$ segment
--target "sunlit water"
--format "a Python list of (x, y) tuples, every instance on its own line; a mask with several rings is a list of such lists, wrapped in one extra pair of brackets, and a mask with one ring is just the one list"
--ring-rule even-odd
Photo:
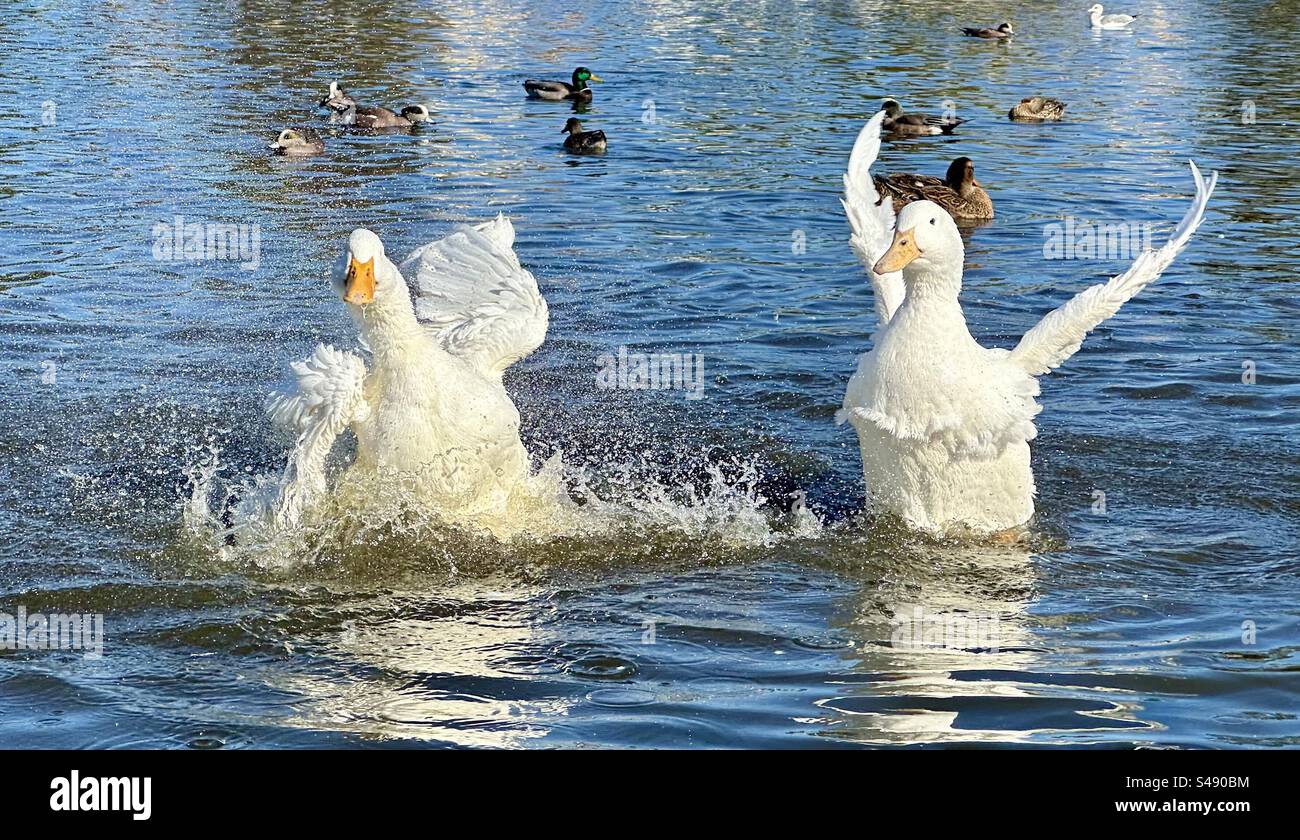
[[(1300, 114), (1291, 2), (1142, 3), (1133, 32), (1090, 33), (1073, 3), (745, 2), (412, 3), (212, 1), (77, 3), (11, 2), (0, 17), (0, 162), (0, 362), (8, 387), (0, 409), (0, 612), (104, 613), (107, 638), (100, 660), (69, 652), (0, 652), (0, 744), (7, 746), (284, 746), (321, 744), (759, 746), (945, 743), (1203, 746), (1296, 745), (1298, 655), (1297, 304)], [(225, 487), (280, 469), (285, 452), (261, 412), (262, 398), (318, 340), (350, 347), (355, 335), (325, 276), (353, 226), (377, 229), (394, 255), (500, 211), (516, 222), (518, 251), (551, 304), (547, 344), (508, 376), (537, 463), (558, 451), (618, 513), (601, 533), (505, 545), (421, 523), (341, 523), (308, 536), (297, 555), (271, 563), (225, 551), (182, 526), (192, 477), (215, 462)], [(1044, 260), (1045, 228), (1055, 222), (1153, 224), (1160, 240), (1191, 198), (1187, 158), (1223, 174), (1203, 230), (1168, 274), (1094, 334), (1064, 369), (1046, 378), (1035, 456), (1040, 508), (1029, 550), (931, 544), (864, 520), (855, 436), (831, 418), (874, 325), (869, 288), (849, 249), (837, 194), (853, 136), (885, 94), (934, 113), (949, 99), (970, 122), (953, 138), (887, 144), (881, 168), (939, 174), (955, 155), (970, 155), (999, 212), (968, 239), (964, 305), (975, 336), (1007, 347), (1045, 311), (1126, 265), (1126, 260)], [(428, 103), (437, 123), (408, 135), (326, 135), (327, 155), (298, 163), (269, 158), (265, 146), (287, 124), (325, 125), (313, 106), (333, 78), (375, 104)], [(704, 355), (705, 397), (597, 389), (595, 357), (620, 347)], [(260, 265), (154, 260), (154, 225), (184, 220), (258, 225)], [(568, 105), (525, 101), (522, 78), (563, 78), (584, 63), (605, 79), (583, 120), (611, 137), (607, 155), (575, 159), (560, 149)], [(1006, 109), (1034, 92), (1070, 103), (1061, 124), (1010, 124)], [(1019, 33), (1009, 45), (955, 37), (956, 27), (1012, 19)]]

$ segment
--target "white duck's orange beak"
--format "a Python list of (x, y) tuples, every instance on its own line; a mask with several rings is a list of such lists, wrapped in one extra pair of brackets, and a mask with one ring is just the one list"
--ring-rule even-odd
[(369, 304), (374, 298), (376, 283), (374, 269), (375, 257), (363, 263), (351, 258), (350, 264), (346, 277), (344, 301), (357, 305)]
[(896, 231), (890, 247), (874, 266), (872, 271), (881, 275), (898, 271), (920, 256), (921, 252), (915, 243), (914, 228)]

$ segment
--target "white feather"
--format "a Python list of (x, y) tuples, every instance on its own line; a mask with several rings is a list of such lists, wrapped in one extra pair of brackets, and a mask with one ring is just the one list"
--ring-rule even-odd
[(364, 421), (369, 415), (363, 388), (367, 370), (363, 362), (357, 355), (326, 345), (319, 345), (307, 360), (290, 364), (297, 384), (295, 390), (272, 393), (266, 404), (272, 423), (297, 436), (283, 477), (276, 513), (277, 521), (284, 526), (295, 523), (304, 509), (326, 489), (326, 463), (336, 438), (353, 422)]
[(850, 245), (866, 269), (874, 292), (875, 304), (880, 326), (887, 324), (903, 300), (904, 289), (901, 271), (879, 276), (872, 268), (891, 243), (895, 221), (892, 201), (881, 201), (869, 171), (879, 154), (881, 125), (886, 113), (880, 110), (863, 128), (854, 144), (847, 170), (843, 178), (845, 193), (842, 203), (851, 228)]
[(508, 366), (532, 353), (544, 340), (548, 323), (548, 308), (531, 273), (522, 267), (513, 249), (514, 231), (510, 221), (500, 214), (495, 220), (475, 226), (462, 226), (442, 239), (417, 249), (399, 267), (415, 288), (417, 317), (431, 328), (444, 350), (465, 360), (481, 372), (498, 377)]
[(1189, 162), (1196, 185), (1196, 196), (1181, 222), (1162, 248), (1143, 252), (1128, 270), (1105, 283), (1092, 286), (1046, 316), (1025, 334), (1011, 354), (1011, 360), (1031, 375), (1040, 375), (1058, 367), (1079, 349), (1087, 333), (1117, 312), (1122, 305), (1159, 277), (1169, 266), (1202, 222), (1207, 203), (1217, 183), (1218, 172), (1214, 172), (1207, 178), (1203, 177), (1194, 163)]

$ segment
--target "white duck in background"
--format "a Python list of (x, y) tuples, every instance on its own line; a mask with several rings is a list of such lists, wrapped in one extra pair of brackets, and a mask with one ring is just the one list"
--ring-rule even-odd
[[(513, 250), (514, 230), (504, 215), (491, 222), (459, 228), (445, 238), (417, 249), (398, 268), (386, 255), (380, 238), (365, 228), (354, 231), (334, 270), (333, 286), (348, 306), (372, 359), (369, 371), (360, 356), (322, 345), (307, 360), (294, 364), (297, 391), (274, 395), (267, 403), (273, 421), (297, 436), (275, 512), (277, 523), (292, 524), (327, 491), (326, 460), (337, 437), (348, 427), (356, 434), (356, 458), (340, 480), (376, 478), (399, 495), (430, 506), (452, 521), (465, 522), (503, 512), (516, 490), (530, 478), (529, 458), (519, 436), (520, 417), (501, 380), (504, 370), (536, 349), (545, 338), (549, 311), (532, 275), (521, 266)], [(413, 304), (404, 275), (411, 279), (416, 298)]]
[(1103, 15), (1104, 9), (1101, 4), (1095, 4), (1087, 10), (1091, 27), (1102, 29), (1121, 29), (1127, 27), (1136, 20), (1136, 16), (1125, 14), (1117, 14)]
[(879, 151), (881, 114), (863, 128), (853, 148), (846, 176), (844, 206), (852, 231), (851, 246), (869, 272), (879, 323), (872, 349), (861, 357), (836, 420), (851, 422), (858, 434), (869, 503), (878, 511), (895, 514), (913, 528), (938, 535), (965, 533), (1013, 537), (1032, 516), (1035, 490), (1028, 442), (1037, 435), (1033, 420), (1039, 411), (1037, 377), (1059, 366), (1079, 349), (1084, 336), (1164, 272), (1200, 224), (1218, 173), (1204, 179), (1193, 164), (1197, 197), (1164, 247), (1144, 252), (1126, 272), (1080, 293), (1034, 326), (1013, 350), (983, 348), (970, 334), (959, 301), (964, 255), (962, 240), (950, 215), (929, 200), (908, 204), (895, 219), (891, 203), (880, 201), (869, 170)]

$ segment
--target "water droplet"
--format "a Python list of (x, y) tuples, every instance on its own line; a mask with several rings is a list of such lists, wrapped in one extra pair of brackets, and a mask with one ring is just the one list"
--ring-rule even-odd
[(801, 648), (814, 651), (822, 651), (837, 650), (852, 647), (852, 641), (844, 637), (831, 634), (816, 634), (803, 636), (793, 639), (793, 644)]
[(580, 677), (602, 680), (625, 680), (635, 676), (638, 670), (635, 663), (623, 657), (611, 654), (589, 654), (570, 663), (566, 670), (570, 673)]

